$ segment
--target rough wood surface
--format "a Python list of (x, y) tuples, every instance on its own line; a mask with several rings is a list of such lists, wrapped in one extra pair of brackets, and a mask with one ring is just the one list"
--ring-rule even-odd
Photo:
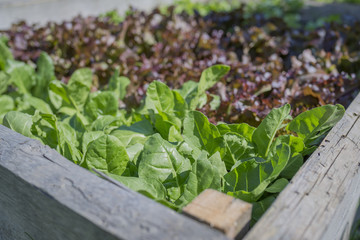
[(212, 189), (208, 189), (204, 191), (182, 210), (185, 213), (216, 228), (225, 233), (225, 235), (232, 239), (237, 238), (241, 238), (248, 231), (251, 218), (252, 205), (239, 199), (236, 199), (230, 196)]
[(76, 165), (64, 158), (55, 151), (35, 140), (31, 140), (0, 125), (0, 240), (7, 240), (49, 240), (58, 239), (75, 240), (84, 239), (89, 240), (102, 239), (203, 239), (227, 239), (222, 233), (190, 218), (179, 214), (147, 198), (124, 187), (118, 186), (99, 177)]
[(332, 130), (324, 140), (318, 149), (316, 150), (273, 204), (245, 238), (247, 240), (303, 239), (316, 240), (348, 239), (360, 195), (360, 94), (357, 97), (346, 111), (345, 116)]

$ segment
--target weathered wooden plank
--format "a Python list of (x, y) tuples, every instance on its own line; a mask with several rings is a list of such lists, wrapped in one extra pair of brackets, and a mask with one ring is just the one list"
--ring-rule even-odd
[(359, 94), (346, 111), (345, 116), (332, 130), (324, 140), (320, 146), (311, 156), (270, 208), (244, 239), (246, 240), (277, 239), (309, 239), (314, 240), (321, 239), (325, 240), (334, 239), (348, 239), (352, 221), (356, 212), (358, 202), (360, 195), (360, 97)]
[(82, 239), (183, 239), (227, 239), (222, 233), (192, 219), (182, 215), (124, 187), (118, 186), (95, 175), (65, 159), (55, 151), (35, 140), (31, 140), (0, 125), (0, 240), (24, 240), (34, 239), (38, 240), (59, 239), (75, 240)]
[(249, 224), (251, 219), (252, 204), (248, 203), (212, 189), (208, 189), (204, 191), (189, 204), (183, 208), (183, 212), (220, 230), (225, 233), (225, 235), (232, 239), (241, 238), (245, 235), (249, 228)]

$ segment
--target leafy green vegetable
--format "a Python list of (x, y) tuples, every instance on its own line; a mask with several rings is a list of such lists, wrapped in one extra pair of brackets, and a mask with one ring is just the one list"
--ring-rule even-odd
[(51, 107), (43, 100), (39, 98), (35, 97), (32, 96), (28, 94), (24, 94), (23, 99), (25, 101), (35, 109), (36, 109), (43, 113), (49, 114), (53, 114)]
[(223, 135), (230, 132), (238, 134), (245, 138), (247, 141), (251, 142), (252, 140), (252, 136), (256, 128), (253, 127), (245, 123), (240, 123), (242, 124), (221, 124), (217, 125), (217, 127), (220, 133)]
[(5, 72), (1, 71), (0, 72), (0, 94), (4, 93), (6, 90), (7, 92), (7, 90), (9, 83), (9, 77)]
[(60, 152), (60, 138), (57, 125), (58, 123), (57, 119), (54, 115), (50, 114), (44, 114), (37, 112), (36, 112), (32, 118), (31, 133), (35, 136), (39, 138), (44, 144), (48, 145), (53, 148), (58, 150)]
[(117, 112), (118, 108), (118, 100), (113, 92), (96, 92), (98, 93), (94, 93), (90, 94), (89, 100), (87, 102), (85, 108), (85, 113), (93, 119), (97, 119), (99, 116), (104, 115), (110, 115), (115, 116)]
[(184, 184), (188, 176), (191, 166), (189, 160), (185, 158), (176, 150), (176, 146), (173, 145), (164, 140), (159, 134), (154, 134), (145, 142), (143, 151), (138, 161), (139, 163), (138, 172), (140, 178), (153, 178), (163, 183), (167, 190), (170, 198), (173, 200), (175, 200), (179, 198), (183, 191)]
[(255, 156), (254, 147), (252, 143), (247, 141), (246, 139), (239, 134), (233, 132), (229, 132), (224, 135), (224, 136), (226, 147), (226, 154), (223, 159), (226, 165), (227, 169), (231, 169), (231, 168), (234, 164), (242, 159), (244, 159)]
[(65, 123), (66, 122), (61, 122), (56, 126), (58, 127), (57, 131), (59, 140), (58, 145), (58, 151), (64, 156), (75, 163), (80, 163), (81, 159), (82, 159), (82, 155), (79, 149), (79, 144), (77, 140), (76, 131), (70, 125)]
[(14, 110), (15, 107), (14, 100), (10, 97), (6, 95), (2, 96), (0, 96), (0, 106), (2, 106), (2, 108), (0, 110), (0, 125), (3, 121), (3, 118), (6, 113), (10, 111)]
[(181, 205), (184, 205), (190, 202), (203, 191), (209, 188), (217, 190), (221, 190), (221, 180), (219, 170), (216, 166), (211, 163), (207, 157), (207, 152), (203, 152), (197, 160), (193, 163), (191, 171), (190, 171), (188, 180), (185, 188), (184, 193), (181, 197), (178, 202), (181, 202)]
[(224, 140), (215, 126), (209, 122), (207, 118), (201, 112), (196, 111), (189, 112), (184, 121), (184, 129), (183, 136), (185, 141), (192, 146), (197, 147), (195, 148), (202, 149), (208, 151), (211, 155), (218, 151), (222, 157), (225, 153), (224, 145)]
[(155, 81), (148, 86), (147, 93), (146, 103), (148, 109), (154, 109), (155, 111), (162, 112), (168, 112), (173, 110), (175, 105), (174, 101), (174, 97), (170, 88), (163, 83), (159, 82), (160, 81)]
[(71, 103), (67, 93), (67, 89), (66, 85), (65, 85), (59, 81), (55, 80), (55, 81), (50, 82), (49, 87), (49, 94), (51, 102), (56, 109), (60, 108), (64, 103), (67, 103), (69, 106)]
[(201, 75), (198, 87), (198, 93), (200, 94), (204, 92), (208, 89), (210, 88), (224, 76), (229, 72), (230, 68), (229, 66), (223, 65), (215, 65), (211, 67), (204, 70)]
[(276, 148), (276, 154), (273, 159), (267, 161), (263, 159), (258, 158), (254, 158), (246, 161), (242, 163), (238, 166), (234, 168), (228, 173), (224, 176), (225, 184), (224, 191), (233, 196), (248, 201), (253, 202), (259, 199), (269, 184), (277, 178), (285, 167), (289, 159), (290, 155), (290, 147), (286, 144), (283, 143)]
[(103, 173), (136, 191), (176, 210), (180, 209), (191, 201), (205, 189), (212, 188), (249, 202), (255, 203), (253, 217), (256, 221), (301, 166), (305, 156), (311, 152), (327, 132), (344, 114), (344, 107), (327, 105), (301, 114), (289, 123), (290, 104), (272, 110), (257, 128), (244, 123), (236, 124), (212, 124), (206, 116), (195, 109), (208, 101), (206, 91), (219, 81), (229, 71), (229, 67), (222, 65), (216, 65), (205, 70), (202, 74), (199, 82), (187, 81), (181, 89), (171, 89), (164, 83), (156, 81), (149, 84), (143, 104), (140, 108), (127, 112), (119, 107), (119, 103), (124, 98), (129, 81), (116, 71), (111, 78), (108, 86), (101, 90), (92, 92), (92, 73), (90, 69), (79, 69), (71, 77), (67, 85), (55, 79), (53, 63), (45, 53), (39, 57), (36, 72), (33, 66), (6, 58), (5, 69), (0, 71), (0, 90), (4, 93), (0, 97), (0, 104), (4, 106), (0, 111), (0, 117), (4, 125), (26, 136), (37, 139), (48, 145), (73, 162), (92, 171)]
[(211, 67), (204, 70), (201, 75), (200, 80), (196, 88), (192, 89), (194, 93), (190, 93), (191, 98), (188, 101), (189, 106), (191, 110), (195, 110), (199, 105), (201, 97), (204, 96), (205, 91), (210, 88), (224, 76), (229, 72), (230, 68), (229, 66), (223, 65), (215, 65)]
[(260, 218), (266, 211), (271, 205), (275, 200), (275, 198), (274, 196), (270, 196), (266, 198), (254, 203), (253, 205), (252, 216), (252, 224), (260, 219)]
[(114, 174), (109, 173), (106, 175), (108, 175), (112, 178), (120, 182), (129, 188), (142, 194), (153, 199), (158, 200), (165, 199), (166, 197), (166, 190), (164, 186), (157, 180), (152, 178), (146, 179), (139, 178), (135, 177), (127, 177), (121, 176)]
[(51, 81), (55, 79), (54, 67), (53, 64), (52, 60), (49, 55), (45, 53), (41, 53), (39, 58), (37, 62), (37, 81), (33, 91), (33, 95), (39, 98), (43, 98), (46, 99), (48, 92), (43, 90), (46, 89)]
[(88, 144), (101, 137), (102, 136), (104, 136), (104, 133), (101, 131), (88, 131), (83, 134), (82, 143), (82, 148), (81, 148), (83, 153), (85, 153), (87, 148), (88, 148)]
[(302, 138), (305, 145), (310, 146), (318, 143), (322, 140), (324, 136), (332, 127), (336, 123), (341, 119), (345, 112), (344, 107), (338, 104), (336, 105), (327, 105), (320, 107), (315, 108), (305, 112), (301, 114), (294, 119), (288, 124), (287, 129), (295, 132)]
[(116, 70), (113, 76), (110, 78), (109, 83), (108, 89), (109, 91), (113, 91), (116, 95), (118, 99), (123, 100), (126, 94), (126, 90), (128, 85), (130, 84), (130, 80), (128, 78), (121, 76), (120, 78), (119, 73), (119, 72), (120, 71)]
[(156, 129), (161, 135), (163, 138), (172, 142), (182, 141), (181, 131), (182, 121), (174, 114), (169, 114), (162, 112), (160, 112), (156, 114), (152, 113), (149, 115), (153, 118), (153, 122)]
[(12, 60), (13, 58), (13, 54), (12, 56), (11, 52), (9, 48), (8, 49), (4, 42), (0, 41), (0, 70), (4, 70), (7, 60)]
[(123, 145), (127, 147), (133, 145), (137, 143), (145, 144), (147, 138), (145, 134), (133, 131), (127, 130), (115, 129), (117, 130), (112, 131), (111, 135), (115, 136), (116, 137), (121, 141)]
[(6, 69), (6, 73), (10, 76), (9, 82), (13, 83), (18, 89), (19, 92), (23, 94), (28, 93), (30, 93), (31, 89), (35, 83), (35, 79), (36, 77), (34, 73), (34, 69), (32, 67), (21, 62), (17, 62), (13, 60), (8, 60), (8, 65)]
[(277, 109), (273, 109), (265, 118), (254, 132), (252, 136), (253, 142), (257, 145), (258, 151), (262, 157), (267, 157), (272, 142), (274, 138), (276, 133), (280, 128), (284, 127), (283, 121), (289, 119), (290, 115), (289, 116), (290, 110), (290, 106), (291, 105), (287, 104), (282, 107)]
[(272, 152), (274, 152), (274, 148), (280, 144), (285, 143), (289, 145), (291, 150), (291, 156), (285, 168), (282, 172), (280, 176), (289, 179), (291, 179), (300, 168), (302, 166), (303, 162), (303, 155), (299, 153), (304, 153), (305, 149), (306, 149), (304, 143), (301, 138), (293, 136), (294, 135), (282, 135), (278, 137), (277, 137), (275, 141), (272, 144), (271, 149), (272, 147)]
[(271, 193), (278, 193), (282, 191), (287, 185), (289, 183), (287, 179), (283, 178), (281, 178), (277, 180), (272, 184), (268, 187), (267, 187), (265, 191)]
[(104, 135), (100, 137), (89, 143), (86, 152), (84, 156), (84, 160), (81, 165), (86, 168), (90, 170), (95, 169), (105, 173), (110, 173), (115, 174), (121, 176), (124, 172), (128, 163), (129, 159), (125, 148), (120, 141), (116, 137), (109, 135)]
[(90, 69), (83, 68), (85, 69), (80, 69), (74, 72), (69, 81), (67, 87), (68, 97), (71, 101), (75, 108), (79, 110), (82, 109), (85, 104), (90, 92), (90, 90), (92, 83), (92, 73)]
[(33, 136), (31, 132), (31, 127), (33, 123), (32, 121), (32, 117), (29, 115), (24, 113), (12, 111), (9, 111), (5, 116), (3, 122), (4, 126), (5, 126), (23, 135), (28, 137), (32, 137)]

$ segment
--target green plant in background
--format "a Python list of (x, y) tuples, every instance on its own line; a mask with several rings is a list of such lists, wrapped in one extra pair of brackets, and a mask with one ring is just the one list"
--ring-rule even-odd
[(196, 10), (201, 16), (205, 16), (211, 12), (224, 12), (231, 11), (231, 10), (240, 6), (241, 2), (236, 0), (221, 0), (223, 1), (216, 0), (212, 0), (204, 2), (198, 2), (190, 0), (177, 0), (174, 2), (175, 8), (175, 13), (180, 13), (184, 11), (185, 12), (190, 15), (194, 14), (194, 10)]
[[(249, 18), (254, 14), (258, 13), (263, 14), (266, 19), (277, 17), (278, 18), (283, 18), (290, 28), (297, 28), (301, 27), (300, 21), (301, 17), (299, 11), (304, 5), (304, 1), (300, 0), (256, 0), (254, 1), (250, 1), (243, 3), (245, 7), (245, 18)], [(174, 4), (175, 8), (174, 13), (178, 14), (184, 12), (192, 16), (196, 10), (201, 16), (205, 16), (212, 12), (229, 12), (241, 6), (241, 1), (233, 0), (211, 0), (203, 2), (200, 2), (192, 0), (175, 0)], [(315, 29), (322, 26), (326, 23), (336, 22), (337, 23), (341, 22), (341, 17), (338, 15), (331, 15), (331, 16), (320, 18), (315, 21), (310, 22), (306, 24), (305, 28), (309, 30)], [(124, 16), (120, 15), (117, 10), (111, 10), (99, 16), (103, 19), (108, 18), (112, 23), (117, 24), (123, 22), (126, 16), (130, 15), (133, 12), (129, 9)], [(343, 3), (354, 3), (359, 4), (360, 0), (315, 0), (319, 2), (330, 3), (336, 2)], [(163, 14), (168, 14), (167, 10), (168, 6), (161, 6), (159, 11)]]
[[(299, 10), (303, 7), (303, 1), (299, 0), (257, 0), (255, 1), (250, 1), (245, 4), (245, 13), (244, 18), (250, 18), (254, 14), (259, 13), (263, 14), (265, 18), (280, 17), (284, 18), (284, 20), (290, 27), (294, 27), (296, 28), (300, 26), (299, 22), (300, 20)], [(240, 7), (241, 3), (240, 1), (229, 0), (225, 1), (216, 0), (212, 0), (204, 2), (198, 2), (190, 0), (178, 0), (174, 2), (175, 8), (175, 13), (185, 12), (190, 15), (193, 15), (196, 10), (201, 16), (207, 15), (211, 12), (228, 12), (232, 10)], [(166, 14), (166, 7), (162, 8), (162, 13)]]
[(3, 53), (0, 57), (2, 82), (0, 104), (7, 107), (2, 109), (2, 124), (28, 137), (34, 138), (51, 147), (76, 164), (96, 173), (100, 172), (149, 197), (171, 208), (179, 210), (207, 188), (215, 189), (254, 204), (253, 220), (256, 221), (302, 165), (305, 157), (313, 152), (329, 130), (342, 118), (345, 109), (340, 105), (327, 105), (309, 110), (292, 119), (289, 104), (273, 109), (256, 129), (246, 123), (234, 124), (220, 123), (216, 125), (209, 122), (208, 118), (196, 109), (203, 105), (205, 92), (227, 74), (230, 68), (225, 65), (215, 65), (203, 71), (199, 82), (188, 81), (179, 89), (172, 90), (165, 84), (159, 81), (154, 81), (147, 87), (146, 96), (141, 107), (130, 112), (119, 109), (119, 101), (124, 97), (129, 80), (115, 72), (104, 89), (92, 93), (92, 71), (86, 68), (75, 71), (66, 85), (54, 78), (54, 69), (51, 59), (44, 53), (40, 56), (35, 70), (32, 66), (14, 60), (4, 43), (0, 42)]
[(130, 9), (128, 9), (125, 13), (125, 15), (120, 15), (118, 11), (119, 10), (113, 9), (115, 10), (111, 10), (103, 14), (101, 14), (99, 15), (100, 19), (105, 20), (105, 19), (109, 19), (110, 22), (114, 24), (119, 24), (125, 20), (126, 16), (128, 16), (132, 14), (132, 10)]
[(299, 0), (257, 0), (255, 1), (250, 1), (246, 5), (248, 14), (259, 13), (260, 13), (264, 14), (266, 18), (275, 17), (282, 17), (287, 15), (288, 14), (294, 14), (298, 13), (301, 8), (303, 7), (304, 3), (303, 1)]
[(252, 14), (259, 13), (263, 14), (265, 18), (269, 19), (275, 17), (279, 18), (283, 18), (289, 27), (294, 28), (300, 28), (300, 16), (299, 11), (304, 5), (303, 1), (299, 0), (258, 0), (256, 1), (250, 1), (247, 5), (246, 3), (245, 17), (249, 18)]
[(310, 30), (312, 30), (323, 26), (327, 23), (341, 23), (341, 16), (337, 14), (333, 14), (335, 15), (332, 15), (325, 17), (318, 18), (317, 20), (306, 23), (305, 28), (305, 29)]
[(110, 11), (109, 11), (103, 14), (101, 14), (99, 15), (100, 19), (104, 20), (104, 19), (108, 18), (110, 21), (111, 22), (115, 24), (120, 24), (125, 18), (125, 17), (120, 15), (118, 11), (115, 9)]
[[(304, 5), (304, 1), (300, 0), (256, 0), (254, 1), (250, 1), (245, 4), (245, 18), (249, 18), (255, 13), (263, 14), (266, 19), (277, 17), (278, 18), (283, 18), (290, 28), (297, 28), (301, 27), (300, 21), (301, 17), (299, 11)], [(227, 12), (240, 7), (240, 1), (224, 1), (214, 0), (203, 2), (198, 2), (190, 0), (177, 0), (175, 3), (175, 13), (185, 12), (190, 15), (194, 14), (194, 11), (198, 11), (201, 16), (205, 16), (211, 12)], [(342, 18), (338, 15), (331, 15), (331, 16), (320, 18), (315, 21), (307, 23), (306, 28), (310, 30), (323, 26), (324, 24), (333, 22), (340, 23)], [(320, 2), (330, 3), (334, 2), (349, 3), (360, 3), (360, 0), (341, 0), (337, 1), (331, 0), (316, 0)], [(163, 13), (166, 13), (166, 8), (163, 8)]]

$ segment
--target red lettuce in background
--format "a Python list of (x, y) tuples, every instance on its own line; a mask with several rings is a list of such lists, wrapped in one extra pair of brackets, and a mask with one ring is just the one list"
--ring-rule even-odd
[(44, 26), (29, 26), (24, 21), (14, 25), (8, 30), (3, 32), (9, 39), (8, 43), (16, 60), (35, 62), (43, 50), (54, 60), (56, 77), (65, 83), (77, 68), (90, 67), (96, 76), (94, 90), (105, 85), (116, 69), (131, 80), (126, 97), (121, 105), (129, 109), (138, 105), (143, 98), (148, 84), (155, 80), (163, 81), (172, 88), (177, 88), (183, 85), (186, 81), (199, 79), (203, 70), (215, 64), (225, 64), (231, 66), (231, 71), (223, 80), (207, 91), (207, 98), (200, 110), (213, 122), (223, 121), (232, 123), (245, 122), (255, 125), (275, 107), (290, 103), (295, 115), (309, 108), (326, 104), (340, 103), (347, 106), (359, 90), (360, 45), (359, 47), (360, 23), (354, 23), (350, 25), (338, 23), (328, 23), (323, 27), (312, 30), (290, 28), (281, 18), (265, 18), (259, 13), (245, 19), (244, 6), (225, 13), (211, 13), (203, 17), (196, 13), (190, 17), (187, 13), (177, 14), (170, 7), (165, 15), (156, 9), (149, 13), (134, 10), (119, 24), (115, 24), (109, 18), (97, 17), (78, 17), (60, 24), (50, 23)]

